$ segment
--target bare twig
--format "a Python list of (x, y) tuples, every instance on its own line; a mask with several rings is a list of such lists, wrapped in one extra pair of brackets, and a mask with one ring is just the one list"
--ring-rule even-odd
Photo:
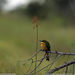
[[(53, 54), (57, 54), (68, 55), (75, 55), (75, 53), (67, 53), (55, 51), (47, 51), (48, 52)], [(42, 51), (46, 51), (47, 50), (40, 50)]]
[[(73, 75), (74, 75), (74, 71), (75, 63), (73, 65)], [(75, 59), (74, 58), (74, 60), (75, 60)]]
[(55, 62), (58, 58), (62, 56), (63, 55), (59, 55), (55, 60), (46, 66), (39, 70), (31, 74), (30, 75), (34, 74), (44, 69)]
[(30, 60), (37, 54), (41, 51), (40, 50), (38, 51), (29, 59), (22, 65), (24, 65)]
[[(31, 75), (34, 74), (46, 68), (46, 67), (50, 66), (50, 68), (48, 69), (48, 72), (53, 64), (57, 59), (60, 58), (62, 55), (68, 55), (67, 61), (69, 58), (70, 55), (75, 55), (75, 53), (64, 53), (64, 52), (57, 52), (57, 51), (45, 51), (45, 50), (42, 50), (41, 49), (35, 53), (32, 57), (26, 60), (23, 60), (23, 61), (18, 61), (15, 66), (13, 67), (13, 69), (10, 71), (10, 74), (15, 68), (19, 62), (26, 62), (23, 65), (25, 65), (28, 61), (32, 60), (31, 64), (30, 65), (29, 69), (28, 69), (28, 71), (24, 74), (29, 75), (29, 74)], [(49, 54), (49, 57), (51, 54), (56, 54), (56, 56), (55, 59), (51, 63), (37, 71), (35, 73), (34, 70), (39, 67), (43, 61), (47, 57), (44, 55), (44, 57), (35, 61), (33, 61), (33, 57), (36, 56), (36, 54), (38, 54), (41, 51), (45, 52), (46, 55), (46, 52), (49, 52), (50, 54)], [(39, 64), (31, 72), (28, 73), (28, 71), (29, 71), (32, 65), (34, 62), (38, 62), (39, 61)], [(57, 68), (60, 69), (61, 67)], [(60, 55), (57, 57), (57, 55)], [(70, 63), (73, 64), (73, 62)], [(68, 62), (66, 61), (66, 62)], [(51, 65), (51, 66), (50, 66)], [(28, 73), (28, 74), (27, 74)]]
[(67, 62), (69, 58), (70, 55), (68, 55), (68, 57), (66, 61)]
[[(38, 68), (45, 58), (46, 52), (44, 56), (42, 59), (38, 65), (38, 66), (35, 67), (32, 71), (27, 74), (27, 75), (31, 75), (32, 72), (36, 70), (34, 69)], [(37, 72), (35, 72), (35, 73), (36, 73)]]
[[(49, 68), (46, 73), (48, 73), (48, 71), (49, 71), (53, 64), (51, 64), (51, 66)], [(57, 53), (54, 60), (57, 58), (58, 54)]]
[(18, 61), (11, 71), (8, 73), (11, 73), (15, 68), (19, 62), (24, 62), (28, 60), (24, 60), (22, 61)]
[[(68, 57), (65, 63), (67, 63), (68, 60), (70, 55), (68, 55)], [(63, 73), (64, 69), (64, 67), (62, 71)]]
[(30, 66), (28, 70), (25, 74), (26, 75), (30, 69), (33, 63), (33, 58)]
[[(19, 62), (25, 62), (23, 65), (25, 65), (28, 61), (31, 60), (34, 56), (40, 52), (40, 50), (36, 52), (30, 59), (27, 60), (19, 61), (16, 64), (13, 68), (9, 73), (11, 73), (13, 71)], [(26, 61), (26, 62), (25, 61)]]
[(68, 66), (66, 66), (66, 68), (65, 75), (66, 75), (68, 70)]
[(53, 69), (49, 72), (47, 73), (51, 74), (55, 72), (55, 71), (59, 71), (58, 70), (70, 65), (75, 63), (75, 59), (74, 61), (72, 61), (63, 65), (60, 66), (54, 69)]

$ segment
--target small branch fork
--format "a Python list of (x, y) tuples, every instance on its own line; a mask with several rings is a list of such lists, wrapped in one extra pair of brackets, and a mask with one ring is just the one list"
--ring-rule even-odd
[[(55, 62), (58, 58), (60, 58), (62, 55), (73, 55), (74, 57), (75, 53), (64, 53), (64, 52), (58, 52), (58, 51), (46, 51), (46, 50), (42, 50), (42, 49), (38, 50), (33, 56), (26, 60), (18, 61), (14, 67), (13, 68), (9, 73), (11, 73), (15, 68), (19, 62), (25, 62), (23, 65), (25, 65), (29, 61), (31, 60), (31, 64), (30, 64), (28, 71), (25, 73), (25, 75), (32, 75), (44, 69), (51, 65), (52, 66), (54, 62)], [(43, 61), (47, 56), (46, 56), (46, 52), (49, 52), (50, 54), (49, 54), (49, 57), (51, 54), (56, 54), (57, 55), (56, 58), (50, 63), (49, 64), (39, 70), (38, 70), (35, 72), (35, 69), (37, 69), (42, 64)], [(75, 60), (61, 66), (57, 68), (54, 69), (48, 72), (48, 73), (50, 73), (50, 74), (64, 67), (67, 67), (68, 66), (75, 63)], [(39, 60), (33, 61), (33, 57), (36, 56), (41, 51), (45, 52), (44, 57), (41, 58), (41, 59), (38, 59)], [(39, 62), (39, 64), (31, 72), (30, 69), (32, 65), (34, 62)], [(66, 70), (68, 70), (66, 69)], [(66, 71), (66, 72), (68, 72)], [(49, 68), (50, 69), (50, 68)], [(30, 72), (29, 71), (30, 71)], [(29, 73), (28, 73), (29, 72)]]

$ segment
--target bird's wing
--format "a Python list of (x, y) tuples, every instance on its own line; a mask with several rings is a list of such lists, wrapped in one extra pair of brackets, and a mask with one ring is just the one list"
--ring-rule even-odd
[(46, 45), (48, 49), (49, 51), (50, 49), (50, 45), (47, 41)]

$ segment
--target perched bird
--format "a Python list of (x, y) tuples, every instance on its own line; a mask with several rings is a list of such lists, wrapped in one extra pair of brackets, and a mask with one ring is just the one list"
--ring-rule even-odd
[[(41, 43), (41, 49), (44, 50), (50, 51), (50, 45), (48, 41), (46, 40), (39, 40)], [(49, 55), (48, 57), (49, 53), (50, 52), (46, 52), (46, 60), (49, 61)]]

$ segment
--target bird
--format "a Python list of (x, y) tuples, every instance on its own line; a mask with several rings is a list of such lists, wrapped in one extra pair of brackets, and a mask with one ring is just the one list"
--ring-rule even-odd
[[(46, 40), (39, 40), (41, 43), (41, 48), (42, 50), (51, 51), (50, 49), (50, 45), (48, 41)], [(49, 52), (46, 52), (46, 60), (49, 61)]]

